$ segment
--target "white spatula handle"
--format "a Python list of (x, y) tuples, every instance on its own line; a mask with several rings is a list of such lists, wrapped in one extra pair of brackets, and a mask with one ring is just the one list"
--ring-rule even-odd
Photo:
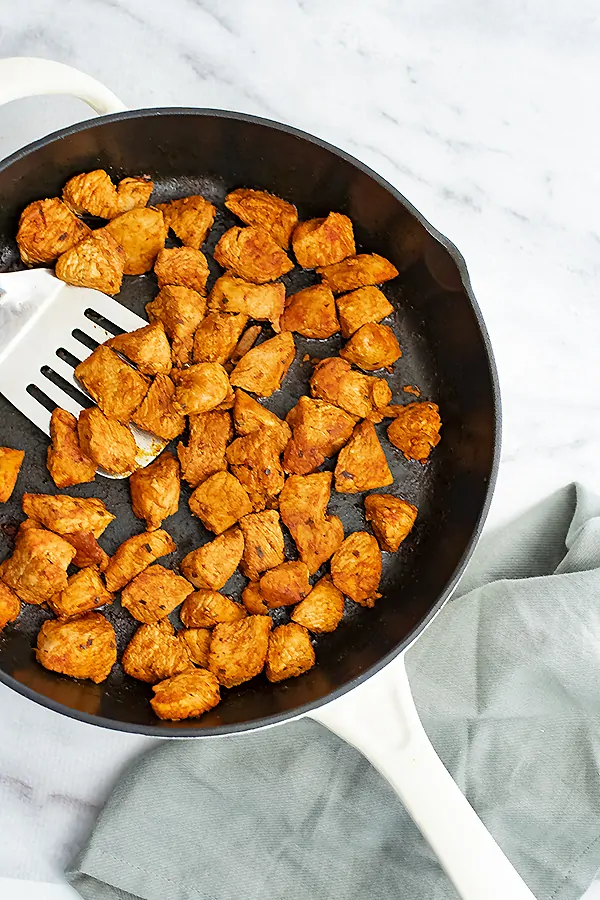
[(97, 113), (106, 114), (124, 111), (127, 107), (108, 88), (90, 76), (62, 63), (45, 59), (22, 57), (0, 59), (0, 105), (19, 99), (31, 96), (58, 94), (77, 97), (86, 103)]

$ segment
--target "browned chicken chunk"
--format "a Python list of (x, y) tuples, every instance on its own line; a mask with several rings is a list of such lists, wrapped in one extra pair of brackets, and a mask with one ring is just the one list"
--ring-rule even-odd
[(52, 620), (44, 622), (38, 634), (36, 656), (39, 663), (47, 669), (79, 679), (89, 679), (96, 683), (104, 682), (117, 659), (117, 650), (115, 633), (113, 627), (99, 612), (89, 612), (76, 618)]
[(63, 189), (63, 200), (75, 214), (85, 214), (106, 219), (112, 219), (121, 214), (135, 208), (145, 207), (151, 195), (153, 188), (153, 181), (147, 176), (130, 177), (122, 179), (116, 188), (106, 170), (100, 169), (77, 175), (70, 179)]
[(214, 220), (216, 209), (213, 204), (206, 200), (200, 195), (194, 195), (156, 205), (163, 213), (168, 227), (173, 231), (186, 247), (190, 247), (199, 250), (206, 239)]
[(214, 259), (219, 265), (245, 280), (259, 284), (275, 280), (293, 269), (293, 264), (285, 252), (265, 229), (259, 226), (238, 227), (236, 226), (225, 232), (218, 242), (214, 251)]
[(105, 580), (108, 590), (115, 592), (120, 590), (133, 579), (159, 558), (171, 553), (176, 549), (176, 545), (168, 533), (162, 529), (150, 533), (146, 532), (130, 537), (120, 545), (108, 564), (104, 573)]
[(12, 495), (25, 456), (25, 452), (21, 450), (4, 447), (0, 447), (0, 502), (4, 503), (8, 501)]
[(337, 309), (343, 338), (348, 338), (366, 323), (378, 323), (384, 318), (392, 313), (394, 309), (380, 289), (373, 286), (366, 286), (337, 298)]
[(270, 233), (274, 240), (284, 249), (288, 247), (291, 235), (298, 221), (298, 214), (295, 206), (265, 191), (244, 188), (240, 188), (228, 194), (225, 200), (225, 206), (247, 225), (255, 225), (260, 226)]
[(334, 631), (341, 621), (344, 611), (344, 598), (342, 593), (333, 583), (330, 576), (326, 575), (319, 580), (307, 597), (296, 606), (292, 614), (292, 620), (315, 633), (325, 633)]
[(203, 362), (190, 366), (185, 369), (173, 371), (172, 376), (176, 386), (174, 400), (174, 408), (183, 414), (191, 415), (207, 412), (219, 406), (228, 395), (230, 386), (227, 373), (221, 364), (211, 362)]
[(284, 562), (284, 540), (278, 511), (266, 510), (246, 516), (240, 520), (240, 525), (244, 538), (245, 546), (241, 569), (243, 574), (252, 580), (256, 580), (261, 573), (275, 567)]
[(327, 505), (329, 501), (332, 477), (332, 472), (322, 472), (303, 476), (293, 475), (288, 478), (279, 498), (280, 515), (283, 522), (290, 531), (298, 549), (301, 560), (305, 563), (312, 575), (338, 548), (344, 539), (343, 524), (337, 516), (326, 516)]
[(220, 534), (228, 529), (244, 516), (252, 512), (252, 507), (247, 493), (235, 476), (225, 471), (215, 473), (196, 488), (190, 497), (189, 504), (192, 513), (200, 518), (206, 528), (216, 533)]
[(210, 312), (199, 325), (194, 336), (193, 351), (193, 359), (195, 363), (207, 362), (224, 364), (230, 359), (245, 328), (248, 318), (245, 314), (232, 314), (216, 312)]
[(276, 390), (280, 388), (283, 379), (294, 359), (296, 351), (293, 336), (287, 332), (278, 335), (252, 348), (241, 360), (232, 372), (230, 379), (232, 385), (265, 397), (269, 396)]
[(293, 250), (299, 265), (305, 268), (315, 268), (319, 266), (327, 266), (338, 263), (350, 256), (354, 256), (356, 252), (352, 222), (347, 216), (339, 213), (332, 212), (325, 218), (317, 218), (302, 222), (296, 227), (292, 237)]
[(131, 332), (121, 334), (106, 341), (106, 346), (122, 354), (134, 364), (140, 372), (153, 376), (160, 373), (168, 375), (172, 368), (171, 357), (171, 349), (162, 322), (156, 322)]
[(382, 567), (381, 552), (375, 538), (366, 532), (354, 532), (348, 536), (333, 556), (331, 562), (331, 575), (334, 585), (348, 597), (363, 606), (372, 607), (380, 595), (377, 591), (380, 582)]
[(308, 631), (299, 624), (292, 622), (288, 624), (281, 625), (272, 631), (269, 638), (269, 645), (265, 668), (267, 679), (272, 682), (277, 682), (303, 674), (314, 666), (316, 661), (315, 651), (312, 645)]
[(192, 663), (197, 666), (204, 668), (208, 667), (209, 652), (211, 639), (211, 633), (209, 629), (201, 628), (185, 628), (178, 632), (178, 638), (184, 646)]
[(226, 368), (229, 372), (235, 367), (242, 358), (254, 345), (262, 333), (262, 327), (259, 325), (250, 325), (242, 334), (229, 360)]
[(150, 322), (161, 321), (171, 342), (172, 348), (172, 361), (174, 366), (180, 367), (191, 363), (194, 334), (205, 313), (206, 307), (206, 298), (196, 291), (182, 286), (163, 286), (154, 300), (147, 304), (145, 308)]
[(109, 295), (114, 295), (120, 291), (125, 264), (125, 255), (122, 247), (113, 236), (101, 230), (97, 230), (62, 254), (56, 262), (55, 271), (56, 277), (71, 285), (99, 290)]
[(242, 603), (250, 615), (268, 615), (269, 609), (260, 591), (260, 586), (258, 582), (250, 582), (242, 592)]
[(375, 371), (382, 368), (390, 368), (402, 355), (398, 342), (392, 330), (389, 326), (373, 323), (367, 323), (359, 328), (340, 351), (342, 357), (365, 371)]
[(246, 616), (245, 608), (228, 597), (216, 591), (208, 589), (201, 589), (189, 595), (184, 602), (180, 611), (181, 622), (187, 627), (213, 628), (217, 624), (225, 622), (234, 622)]
[(51, 264), (62, 254), (91, 234), (89, 227), (79, 220), (59, 198), (52, 198), (33, 202), (24, 209), (21, 215), (16, 238), (22, 261), (28, 265)]
[(93, 567), (87, 567), (69, 577), (67, 585), (63, 590), (54, 594), (49, 600), (49, 604), (52, 610), (58, 617), (66, 618), (84, 613), (113, 602), (115, 596), (106, 589), (97, 569)]
[(235, 402), (233, 414), (235, 429), (238, 435), (246, 435), (257, 431), (261, 431), (265, 428), (275, 429), (277, 435), (276, 440), (283, 449), (291, 437), (291, 429), (288, 424), (243, 391), (238, 389), (235, 393)]
[(128, 427), (117, 420), (106, 416), (98, 406), (82, 410), (78, 422), (78, 436), (81, 449), (84, 455), (93, 461), (94, 466), (98, 466), (113, 475), (126, 475), (134, 471), (137, 467), (137, 447), (132, 433)]
[(159, 718), (169, 720), (180, 720), (197, 717), (215, 707), (220, 701), (219, 683), (214, 675), (205, 669), (195, 668), (174, 676), (152, 687), (155, 695), (150, 702), (154, 711)]
[(78, 498), (65, 495), (54, 495), (25, 493), (22, 498), (22, 504), (23, 512), (30, 518), (50, 530), (60, 534), (67, 534), (82, 531), (91, 531), (96, 538), (100, 537), (107, 527), (116, 517), (108, 511), (104, 503), (96, 498)]
[(370, 522), (381, 549), (388, 552), (396, 552), (413, 527), (417, 514), (417, 508), (408, 502), (389, 494), (371, 494), (365, 498), (365, 505), (366, 521)]
[[(77, 420), (73, 414), (56, 406), (51, 416), (50, 427), (51, 445), (48, 449), (47, 456), (47, 464), (48, 470), (55, 484), (58, 489), (89, 482), (94, 480), (97, 466), (95, 462), (82, 451), (78, 434), (78, 425)], [(0, 470), (1, 472), (2, 453), (0, 449)]]
[(150, 381), (135, 370), (108, 348), (100, 345), (93, 353), (79, 364), (74, 371), (75, 376), (81, 383), (106, 416), (127, 424), (147, 393)]
[(402, 451), (406, 458), (424, 463), (428, 459), (431, 449), (439, 444), (441, 423), (438, 406), (434, 403), (428, 402), (415, 402), (403, 407), (387, 430), (388, 437), (392, 444)]
[(186, 246), (160, 250), (154, 266), (154, 271), (157, 277), (158, 284), (161, 289), (167, 285), (184, 287), (203, 294), (206, 288), (206, 283), (209, 276), (209, 269), (207, 259), (203, 252), (197, 249)]
[(89, 531), (80, 531), (66, 534), (63, 537), (72, 545), (76, 552), (76, 554), (72, 561), (73, 565), (79, 568), (84, 568), (89, 566), (93, 566), (97, 567), (99, 571), (104, 572), (108, 565), (110, 559), (108, 555), (99, 544), (93, 533)]
[(181, 562), (181, 570), (187, 579), (197, 588), (220, 590), (235, 572), (241, 560), (244, 548), (244, 540), (240, 529), (235, 527), (229, 529), (212, 541), (187, 554)]
[(356, 493), (393, 484), (393, 478), (384, 452), (372, 422), (364, 420), (356, 426), (350, 439), (344, 448), (339, 453), (335, 470), (335, 490), (342, 493)]
[(0, 580), (0, 633), (8, 623), (14, 621), (19, 615), (21, 608), (21, 604), (19, 599), (15, 592)]
[(147, 466), (139, 469), (131, 475), (129, 482), (133, 512), (139, 518), (145, 520), (147, 530), (152, 531), (158, 529), (164, 520), (177, 512), (179, 506), (180, 490), (180, 480), (179, 463), (173, 454), (165, 451), (160, 456)]
[(281, 564), (262, 575), (260, 579), (260, 591), (270, 609), (297, 604), (309, 594), (311, 587), (308, 579), (309, 573), (308, 568), (302, 561), (290, 561)]
[(15, 592), (20, 599), (29, 604), (38, 605), (47, 601), (56, 593), (67, 587), (67, 569), (75, 554), (75, 550), (64, 538), (42, 528), (34, 527), (20, 528), (17, 534), (13, 555), (0, 565), (0, 577), (5, 584)]
[(361, 254), (347, 258), (339, 263), (318, 268), (317, 272), (323, 276), (323, 283), (328, 285), (335, 294), (349, 292), (364, 286), (380, 284), (397, 276), (399, 272), (392, 263), (377, 254)]
[(320, 361), (315, 367), (310, 383), (312, 396), (326, 401), (359, 418), (367, 418), (374, 422), (380, 422), (384, 415), (383, 411), (390, 401), (392, 393), (387, 383), (382, 379), (352, 370), (350, 363), (338, 357), (332, 357)]
[(208, 297), (208, 308), (215, 311), (234, 313), (242, 313), (253, 319), (260, 321), (270, 321), (276, 333), (280, 330), (279, 323), (284, 309), (285, 299), (285, 288), (283, 284), (277, 283), (254, 284), (228, 273), (219, 278), (215, 283)]
[(124, 275), (139, 275), (151, 270), (158, 253), (163, 249), (167, 233), (167, 228), (162, 213), (156, 208), (133, 209), (118, 216), (111, 221), (100, 231), (111, 235), (123, 249), (125, 255), (124, 268)]
[(177, 446), (177, 452), (181, 466), (183, 479), (193, 488), (212, 475), (227, 468), (227, 464), (225, 454), (227, 446), (233, 435), (230, 412), (213, 410), (206, 413), (189, 416), (189, 434), (187, 446), (180, 442)]
[(121, 603), (131, 614), (136, 620), (149, 624), (155, 623), (169, 615), (176, 607), (180, 605), (193, 590), (192, 585), (184, 578), (158, 564), (153, 564), (138, 575), (121, 591)]
[(217, 678), (220, 684), (226, 687), (233, 687), (249, 680), (262, 671), (266, 660), (271, 624), (270, 616), (249, 616), (237, 622), (220, 624), (215, 627), (212, 637), (209, 658), (209, 669)]
[(190, 669), (190, 656), (185, 645), (175, 634), (174, 628), (167, 618), (155, 624), (144, 624), (139, 627), (129, 642), (123, 654), (122, 661), (124, 672), (134, 678), (152, 684), (159, 682)]
[(288, 473), (299, 474), (309, 474), (319, 467), (325, 459), (339, 451), (350, 438), (357, 419), (344, 411), (322, 400), (302, 396), (286, 418), (292, 428), (293, 436), (286, 447), (284, 454), (284, 468)]
[(281, 327), (283, 331), (294, 331), (308, 338), (321, 339), (327, 339), (339, 331), (340, 327), (337, 315), (334, 297), (331, 291), (325, 285), (316, 285), (304, 289), (289, 297), (286, 302), (286, 308), (281, 320)]
[(159, 374), (154, 379), (144, 399), (138, 408), (133, 414), (132, 420), (139, 428), (152, 433), (165, 440), (169, 441), (181, 434), (185, 428), (185, 416), (176, 410), (173, 403), (175, 394), (175, 386), (171, 378), (166, 375)]
[(282, 451), (281, 434), (273, 429), (266, 428), (262, 431), (239, 437), (230, 444), (225, 454), (232, 472), (247, 492), (253, 509), (257, 512), (275, 504), (276, 498), (283, 487), (285, 478), (280, 459)]

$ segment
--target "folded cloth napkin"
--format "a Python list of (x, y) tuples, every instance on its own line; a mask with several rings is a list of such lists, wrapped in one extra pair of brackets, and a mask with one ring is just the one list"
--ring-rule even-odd
[[(600, 863), (600, 499), (571, 485), (481, 543), (454, 596), (406, 656), (410, 679), (422, 720), (437, 751), (487, 826), (540, 900), (574, 900), (584, 893)], [(89, 841), (66, 875), (85, 900), (388, 900), (454, 900), (457, 896), (430, 850), (386, 782), (357, 751), (313, 721), (303, 720), (261, 732), (218, 740), (166, 742), (123, 775)]]

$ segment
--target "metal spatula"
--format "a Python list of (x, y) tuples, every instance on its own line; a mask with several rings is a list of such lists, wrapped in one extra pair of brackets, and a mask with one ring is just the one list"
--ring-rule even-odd
[[(123, 331), (131, 331), (149, 324), (112, 298), (96, 290), (70, 286), (59, 280), (48, 269), (33, 269), (28, 271), (0, 274), (0, 392), (17, 408), (45, 433), (49, 434), (51, 410), (55, 404), (78, 416), (82, 408), (90, 405), (88, 393), (73, 375), (75, 366), (92, 352), (95, 347), (114, 335), (97, 322), (104, 320)], [(130, 424), (138, 449), (137, 463), (145, 467), (159, 455), (167, 442)], [(108, 477), (126, 477), (110, 475), (100, 468), (99, 473)]]

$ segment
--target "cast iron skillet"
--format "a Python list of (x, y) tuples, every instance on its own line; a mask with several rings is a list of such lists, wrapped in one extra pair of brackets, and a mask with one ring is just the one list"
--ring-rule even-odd
[[(488, 509), (499, 458), (500, 400), (490, 342), (460, 252), (425, 220), (397, 190), (365, 165), (325, 142), (289, 127), (247, 115), (204, 109), (153, 109), (119, 113), (76, 125), (37, 141), (0, 163), (0, 272), (21, 268), (14, 238), (20, 211), (34, 199), (59, 195), (66, 179), (79, 172), (105, 167), (114, 178), (146, 172), (155, 182), (154, 203), (199, 192), (221, 208), (207, 245), (210, 252), (223, 231), (237, 222), (222, 208), (226, 192), (243, 185), (266, 189), (298, 205), (301, 218), (326, 215), (332, 209), (348, 214), (354, 223), (359, 250), (377, 252), (391, 259), (402, 274), (383, 289), (396, 310), (392, 323), (404, 353), (389, 380), (397, 403), (415, 399), (401, 390), (403, 385), (418, 384), (424, 398), (439, 402), (443, 423), (442, 440), (427, 466), (407, 461), (385, 438), (385, 425), (378, 427), (395, 480), (392, 491), (418, 505), (417, 526), (396, 555), (384, 554), (383, 596), (371, 611), (348, 602), (346, 618), (335, 633), (318, 638), (318, 666), (302, 677), (273, 686), (262, 676), (225, 694), (220, 706), (198, 720), (179, 724), (157, 720), (149, 707), (150, 687), (125, 676), (118, 666), (105, 683), (78, 682), (46, 671), (35, 661), (32, 649), (40, 622), (50, 614), (26, 605), (20, 618), (0, 635), (0, 680), (32, 700), (77, 719), (124, 731), (164, 736), (192, 736), (234, 733), (278, 722), (308, 711), (348, 691), (378, 671), (412, 642), (451, 592), (470, 555)], [(0, 560), (10, 554), (15, 527), (23, 518), (19, 503), (22, 492), (57, 492), (44, 466), (48, 439), (0, 395), (0, 444), (25, 449), (26, 458), (14, 497), (0, 509)], [(131, 513), (127, 484), (98, 477), (96, 483), (67, 490), (75, 496), (99, 496), (118, 517), (100, 541), (109, 553), (142, 525)], [(283, 415), (306, 390), (312, 367), (302, 361), (304, 354), (320, 358), (338, 351), (336, 337), (325, 343), (297, 338), (297, 359), (280, 390), (266, 404)], [(210, 537), (189, 514), (185, 489), (179, 514), (165, 523), (178, 545), (177, 552), (159, 562), (174, 567), (184, 554)], [(119, 300), (139, 314), (158, 290), (153, 274), (126, 279)], [(333, 493), (329, 511), (341, 516), (347, 532), (365, 527), (360, 499)], [(121, 651), (137, 624), (116, 604), (105, 612), (116, 628)], [(313, 282), (311, 274), (293, 274), (285, 280), (289, 292)], [(225, 589), (236, 596), (243, 582), (238, 576)], [(219, 269), (212, 263), (211, 283)]]

